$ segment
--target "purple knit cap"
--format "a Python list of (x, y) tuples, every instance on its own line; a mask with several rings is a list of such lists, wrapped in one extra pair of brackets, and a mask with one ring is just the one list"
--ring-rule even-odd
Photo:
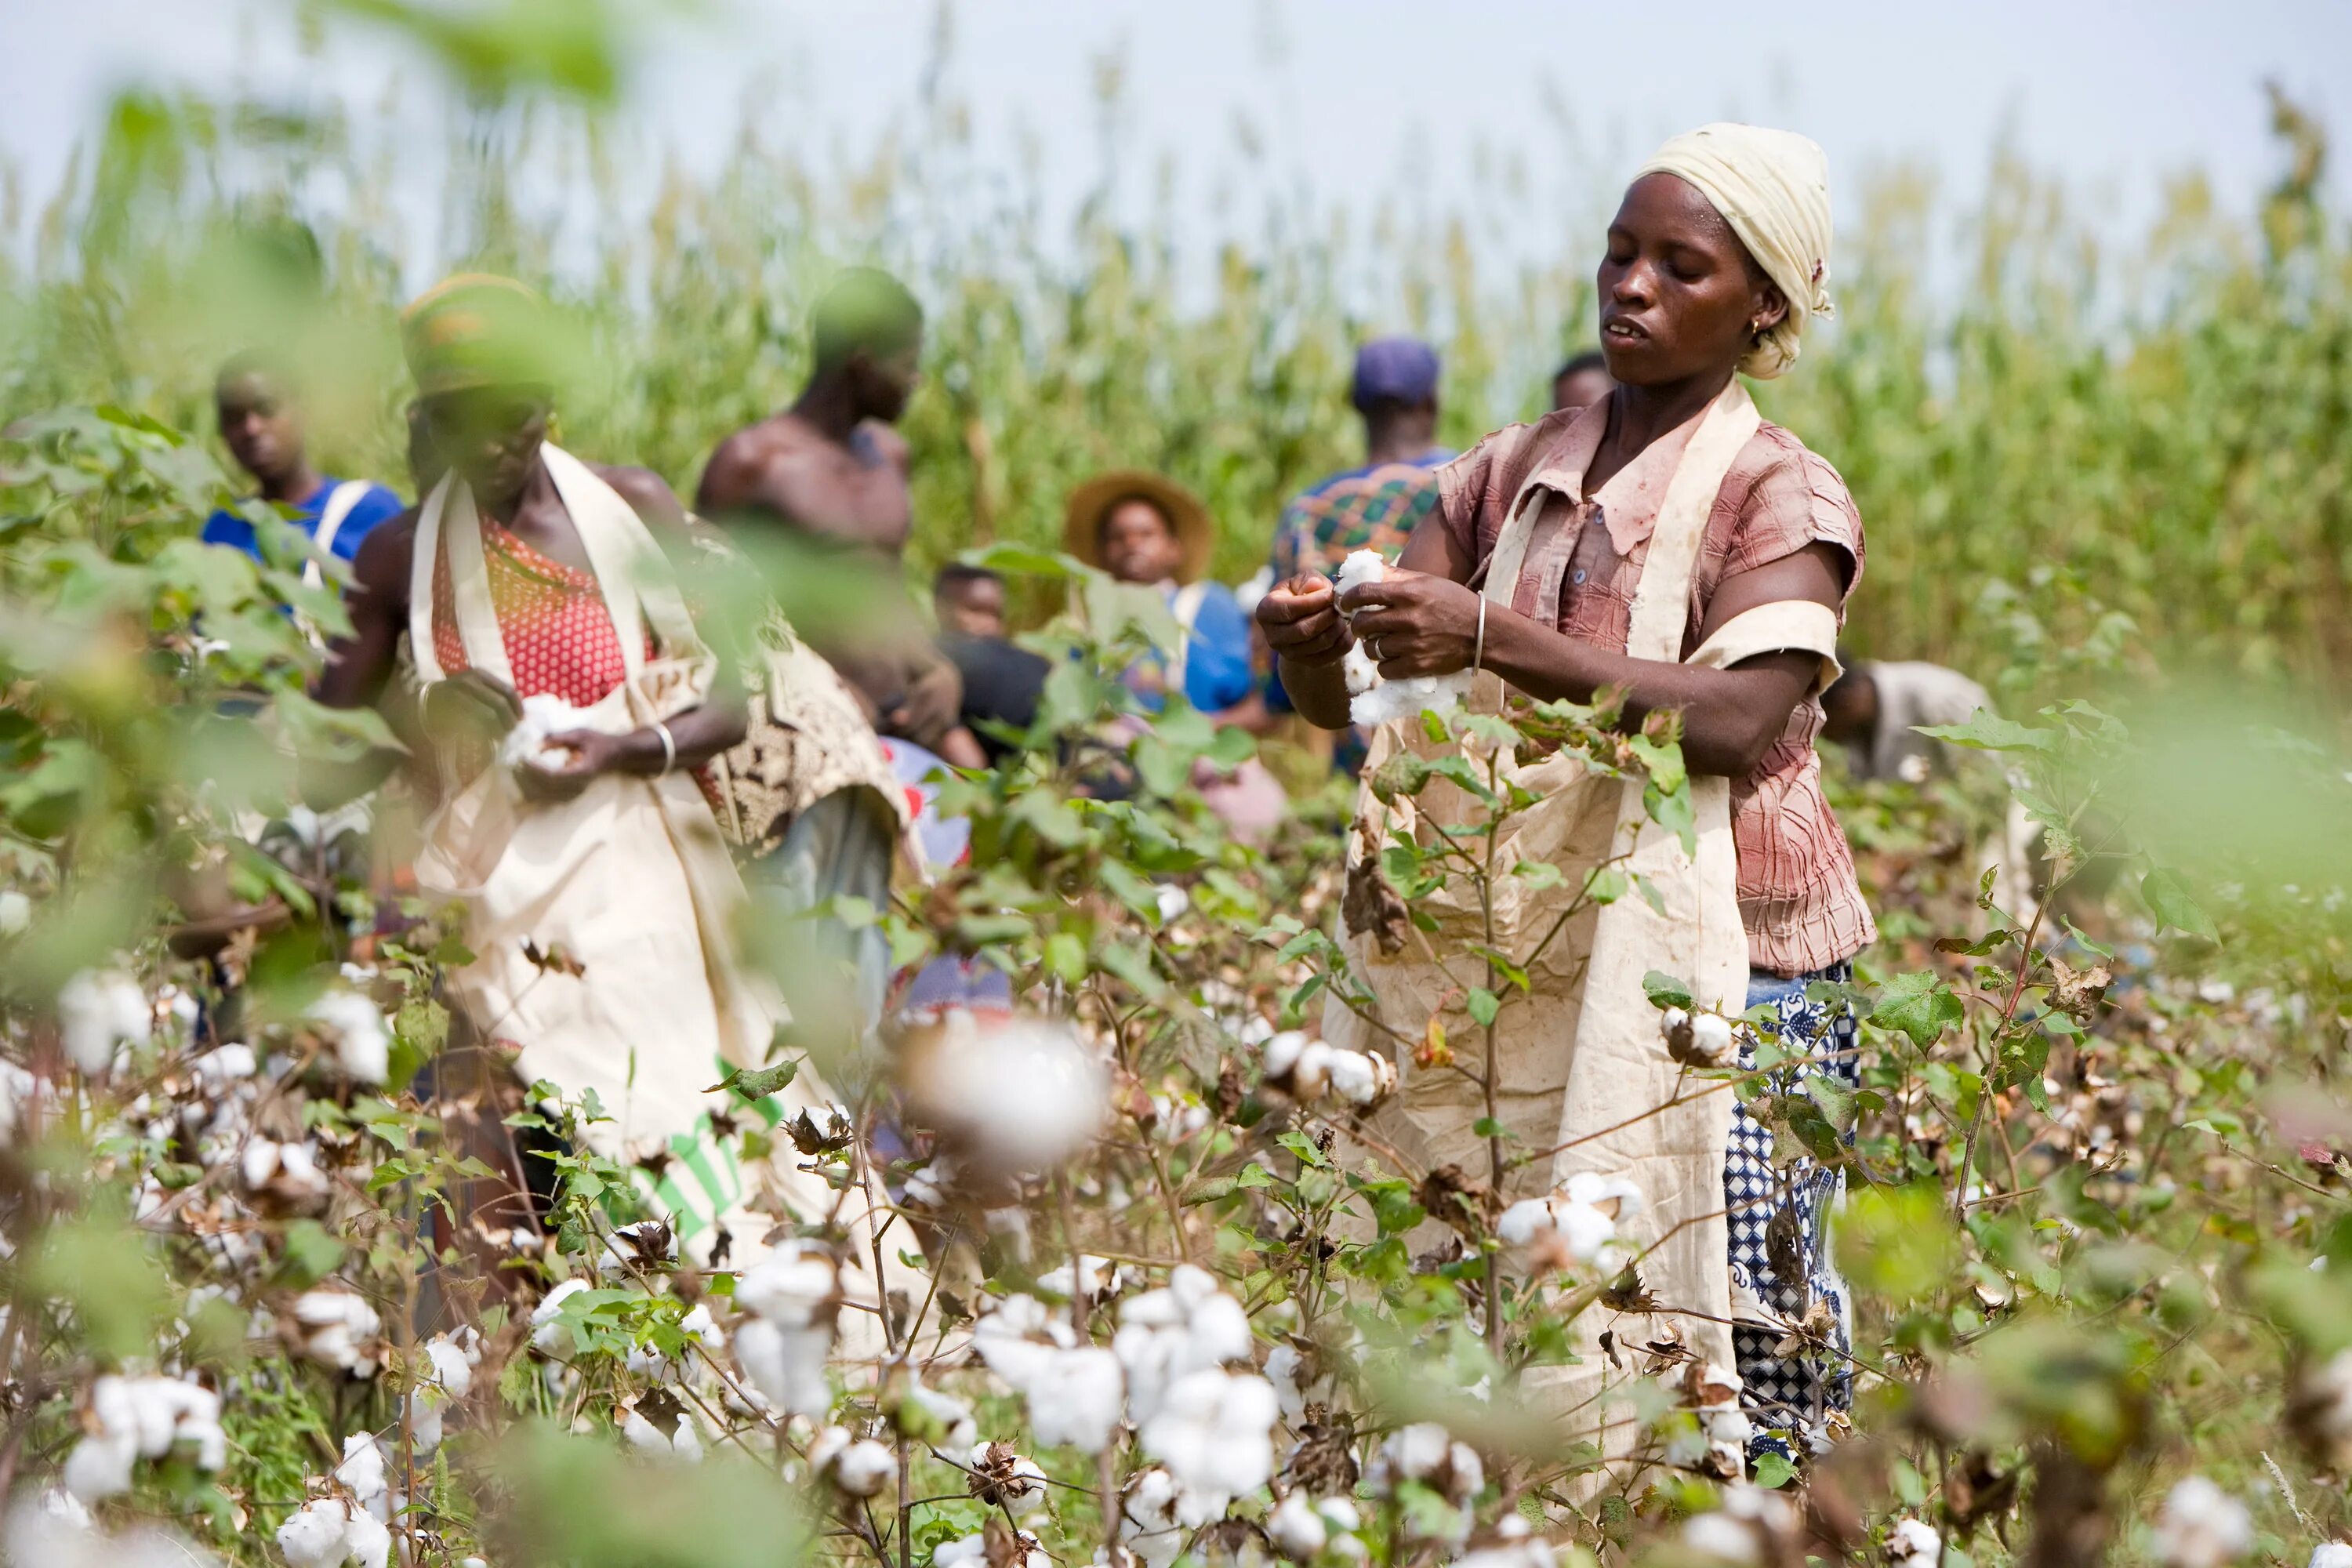
[(1381, 399), (1413, 405), (1434, 398), (1442, 370), (1436, 350), (1418, 339), (1399, 336), (1372, 341), (1360, 347), (1356, 359), (1350, 394), (1351, 404), (1361, 412)]

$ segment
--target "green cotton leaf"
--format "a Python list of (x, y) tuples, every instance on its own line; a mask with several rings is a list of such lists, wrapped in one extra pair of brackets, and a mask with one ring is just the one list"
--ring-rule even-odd
[(1171, 745), (1150, 733), (1139, 738), (1133, 751), (1133, 759), (1145, 787), (1151, 795), (1164, 799), (1175, 797), (1184, 791), (1192, 777), (1192, 754)]
[(1221, 769), (1233, 769), (1256, 754), (1257, 739), (1246, 730), (1235, 725), (1229, 725), (1217, 730), (1202, 753)]
[(1166, 990), (1166, 984), (1155, 971), (1149, 952), (1134, 945), (1121, 942), (1106, 944), (1096, 959), (1098, 967), (1126, 983), (1147, 998), (1156, 998)]
[(1803, 1090), (1832, 1125), (1841, 1133), (1852, 1129), (1855, 1121), (1857, 1094), (1827, 1074), (1806, 1074), (1802, 1079)]
[(1468, 758), (1452, 754), (1429, 763), (1430, 773), (1450, 780), (1473, 795), (1491, 810), (1498, 806), (1501, 802)]
[(1795, 1467), (1790, 1459), (1779, 1452), (1767, 1450), (1757, 1458), (1753, 1467), (1753, 1478), (1756, 1485), (1766, 1489), (1777, 1489), (1789, 1484), (1796, 1476)]
[(1694, 994), (1688, 983), (1660, 971), (1651, 970), (1644, 973), (1643, 984), (1645, 994), (1653, 1005), (1663, 1009), (1673, 1005), (1687, 1009), (1694, 1005)]
[(1868, 1019), (1873, 1025), (1906, 1035), (1916, 1047), (1924, 1050), (1932, 1047), (1947, 1027), (1960, 1024), (1965, 1016), (1965, 1005), (1944, 980), (1931, 973), (1923, 971), (1897, 976), (1885, 987)]
[(1055, 552), (1016, 542), (1006, 542), (962, 552), (957, 559), (966, 563), (982, 566), (1003, 574), (1034, 576), (1057, 581), (1082, 578), (1091, 570), (1074, 557)]
[[(1241, 1185), (1235, 1177), (1216, 1177), (1202, 1180), (1187, 1190), (1181, 1201), (1184, 1207), (1214, 1203), (1231, 1197)], [(1260, 1167), (1245, 1167), (1245, 1171)]]
[(1499, 1013), (1500, 1000), (1495, 994), (1482, 987), (1472, 987), (1468, 994), (1466, 1008), (1473, 1020), (1482, 1027), (1492, 1026)]
[(1444, 744), (1450, 737), (1445, 721), (1433, 710), (1424, 709), (1420, 715), (1423, 734), (1432, 744)]
[(1565, 885), (1566, 877), (1560, 868), (1554, 862), (1521, 860), (1513, 867), (1509, 875), (1522, 882), (1529, 891), (1547, 891)]
[(1045, 945), (1044, 961), (1046, 969), (1067, 985), (1076, 986), (1084, 982), (1087, 968), (1087, 950), (1084, 942), (1073, 932), (1058, 931), (1048, 938)]
[(1125, 907), (1152, 926), (1158, 923), (1158, 900), (1154, 888), (1119, 860), (1105, 858), (1097, 869), (1097, 879)]
[(1626, 874), (1612, 866), (1603, 865), (1595, 868), (1587, 876), (1583, 892), (1595, 903), (1604, 905), (1612, 903), (1622, 898), (1628, 886)]
[(2161, 924), (2209, 941), (2218, 940), (2218, 931), (2210, 918), (2190, 893), (2184, 880), (2175, 872), (2160, 868), (2149, 872), (2142, 880), (2139, 891), (2144, 901)]
[(1507, 1136), (1507, 1130), (1499, 1120), (1483, 1116), (1474, 1122), (1472, 1131), (1475, 1136), (1484, 1139), (1489, 1139)]
[(1666, 794), (1653, 781), (1643, 788), (1643, 803), (1646, 815), (1661, 827), (1675, 835), (1686, 854), (1695, 858), (1696, 853), (1695, 801), (1687, 788)]
[(276, 1280), (290, 1290), (306, 1289), (332, 1273), (344, 1258), (345, 1245), (313, 1219), (298, 1219), (289, 1226)]
[(1329, 1160), (1307, 1136), (1296, 1131), (1286, 1131), (1277, 1136), (1276, 1142), (1296, 1155), (1307, 1166), (1318, 1168), (1328, 1168)]
[(1981, 710), (1968, 721), (1954, 725), (1913, 727), (1917, 733), (1972, 749), (2000, 752), (2025, 750), (2050, 752), (2060, 739), (2055, 729), (2028, 726)]
[(1640, 761), (1651, 781), (1662, 793), (1672, 794), (1683, 791), (1687, 784), (1686, 765), (1678, 744), (1655, 742), (1646, 736), (1638, 734), (1629, 738), (1629, 748)]
[(1242, 1190), (1253, 1190), (1276, 1186), (1277, 1180), (1274, 1173), (1262, 1164), (1253, 1162), (1241, 1168), (1233, 1180), (1234, 1187)]
[(767, 1068), (732, 1070), (718, 1083), (709, 1087), (702, 1092), (712, 1093), (730, 1090), (747, 1100), (757, 1101), (780, 1091), (796, 1079), (800, 1065), (798, 1058), (792, 1058)]

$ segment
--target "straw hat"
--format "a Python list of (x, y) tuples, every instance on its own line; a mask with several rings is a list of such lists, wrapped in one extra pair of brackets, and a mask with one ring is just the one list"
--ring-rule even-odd
[(1144, 470), (1117, 470), (1095, 476), (1073, 489), (1066, 504), (1064, 552), (1094, 567), (1101, 567), (1101, 527), (1108, 513), (1121, 502), (1138, 498), (1151, 502), (1172, 524), (1182, 556), (1176, 574), (1179, 584), (1188, 584), (1206, 575), (1213, 548), (1216, 526), (1204, 504), (1191, 491), (1165, 476)]

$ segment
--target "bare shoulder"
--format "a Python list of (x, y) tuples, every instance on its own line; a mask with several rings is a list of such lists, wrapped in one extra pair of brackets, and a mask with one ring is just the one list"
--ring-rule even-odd
[(596, 465), (594, 471), (647, 522), (681, 530), (685, 525), (684, 509), (668, 483), (658, 474), (641, 467)]
[(373, 595), (388, 595), (404, 600), (407, 592), (420, 514), (419, 507), (413, 506), (369, 531), (361, 542), (352, 562), (352, 574), (356, 586)]
[(789, 415), (778, 415), (724, 437), (713, 450), (697, 487), (697, 509), (708, 516), (757, 506), (778, 510), (778, 490), (789, 489), (794, 479), (824, 456), (822, 438)]

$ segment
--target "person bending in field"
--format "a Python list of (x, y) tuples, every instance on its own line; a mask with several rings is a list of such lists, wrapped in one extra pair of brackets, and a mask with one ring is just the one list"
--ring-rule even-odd
[[(1678, 713), (1697, 849), (1654, 826), (1625, 844), (1612, 824), (1643, 819), (1640, 780), (1599, 779), (1567, 757), (1514, 763), (1536, 800), (1514, 829), (1561, 871), (1526, 893), (1538, 933), (1618, 854), (1660, 901), (1627, 897), (1566, 928), (1532, 976), (1533, 1004), (1503, 1014), (1499, 1111), (1443, 1080), (1407, 1085), (1398, 1105), (1431, 1159), (1485, 1160), (1481, 1120), (1494, 1115), (1528, 1143), (1538, 1188), (1568, 1171), (1629, 1176), (1644, 1193), (1643, 1281), (1704, 1357), (1734, 1354), (1760, 1443), (1796, 1452), (1848, 1405), (1846, 1297), (1822, 1235), (1838, 1176), (1806, 1162), (1775, 1167), (1772, 1134), (1742, 1108), (1727, 1114), (1681, 1098), (1682, 1061), (1731, 1053), (1731, 1031), (1664, 1040), (1642, 976), (1654, 969), (1687, 982), (1711, 1031), (1756, 1005), (1773, 1010), (1783, 1047), (1812, 1054), (1807, 1070), (1857, 1086), (1853, 1017), (1810, 988), (1850, 979), (1852, 960), (1875, 935), (1846, 840), (1823, 795), (1814, 745), (1840, 619), (1863, 566), (1863, 526), (1841, 477), (1788, 430), (1760, 421), (1738, 376), (1776, 377), (1795, 363), (1806, 320), (1828, 313), (1829, 188), (1821, 149), (1789, 132), (1719, 124), (1673, 139), (1636, 174), (1608, 228), (1596, 279), (1602, 345), (1614, 389), (1592, 405), (1496, 433), (1437, 474), (1438, 500), (1389, 575), (1339, 595), (1321, 574), (1301, 574), (1270, 590), (1256, 612), (1301, 714), (1329, 728), (1349, 721), (1342, 657), (1360, 646), (1386, 679), (1477, 670), (1476, 706), (1622, 693), (1622, 726)], [(1377, 858), (1353, 873), (1347, 921), (1352, 954), (1396, 1037), (1420, 1040), (1429, 1014), (1460, 1006), (1460, 989), (1385, 915)], [(1430, 836), (1477, 815), (1469, 795), (1439, 793), (1395, 810), (1367, 789), (1359, 806), (1364, 844), (1405, 826)], [(1369, 766), (1427, 742), (1418, 719), (1381, 728)], [(1326, 1014), (1325, 1034), (1338, 1044), (1362, 1026)], [(1443, 919), (1445, 903), (1420, 897), (1412, 913)], [(1605, 1358), (1590, 1353), (1580, 1376), (1608, 1377)]]
[(1597, 349), (1580, 353), (1568, 359), (1555, 374), (1551, 385), (1551, 408), (1554, 412), (1580, 409), (1597, 403), (1609, 395), (1615, 384), (1610, 374), (1605, 355)]
[[(415, 880), (426, 899), (459, 905), (470, 963), (444, 973), (444, 990), (492, 1065), (508, 1095), (537, 1078), (598, 1094), (614, 1121), (593, 1133), (603, 1152), (693, 1133), (707, 1107), (697, 1091), (728, 1065), (764, 1061), (778, 1016), (772, 994), (734, 963), (730, 931), (742, 892), (696, 771), (744, 735), (744, 701), (729, 668), (701, 644), (669, 563), (687, 526), (675, 495), (649, 471), (583, 463), (547, 440), (554, 395), (550, 315), (535, 292), (505, 279), (463, 274), (425, 293), (403, 314), (403, 343), (419, 390), (420, 437), (444, 473), (421, 505), (370, 533), (355, 560), (351, 636), (333, 643), (316, 695), (335, 708), (377, 705), (398, 716), (394, 675), (412, 669), (419, 690), (412, 750), (432, 774), (439, 805), (424, 829)], [(654, 1194), (688, 1234), (690, 1211), (723, 1208), (723, 1194), (686, 1194), (666, 1188)], [(480, 1118), (477, 1131), (496, 1138), (496, 1114)]]
[[(321, 551), (349, 563), (373, 530), (402, 513), (403, 502), (385, 486), (363, 479), (339, 480), (320, 472), (310, 460), (294, 378), (265, 355), (248, 354), (233, 360), (222, 369), (215, 382), (215, 407), (221, 437), (237, 464), (255, 480), (259, 500), (294, 513), (292, 520)], [(264, 559), (262, 546), (253, 521), (235, 510), (214, 510), (204, 525), (202, 540)], [(316, 585), (322, 578), (314, 563), (306, 569), (306, 578)]]

